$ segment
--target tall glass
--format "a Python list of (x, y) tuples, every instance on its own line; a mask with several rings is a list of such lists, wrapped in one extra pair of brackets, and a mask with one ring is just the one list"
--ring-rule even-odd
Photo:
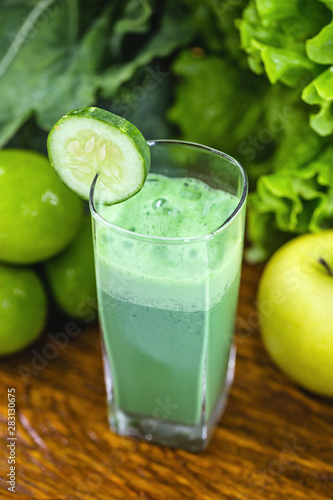
[(222, 190), (237, 197), (237, 206), (227, 218), (223, 218), (213, 232), (199, 236), (169, 238), (137, 234), (134, 228), (127, 230), (109, 223), (101, 214), (102, 208), (98, 203), (99, 178), (95, 176), (90, 195), (90, 206), (93, 222), (99, 312), (103, 337), (103, 355), (110, 427), (117, 433), (195, 451), (205, 448), (224, 409), (227, 394), (233, 379), (235, 360), (233, 341), (242, 256), (247, 186), (246, 174), (238, 162), (224, 153), (197, 144), (168, 140), (148, 141), (152, 158), (151, 171), (170, 177), (188, 177), (200, 179), (212, 188)]

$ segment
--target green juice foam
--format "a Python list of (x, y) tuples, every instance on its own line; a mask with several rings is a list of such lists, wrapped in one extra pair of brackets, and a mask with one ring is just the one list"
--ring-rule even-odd
[[(122, 233), (110, 232), (108, 227), (98, 227), (96, 250), (100, 265), (100, 287), (119, 298), (143, 305), (168, 309), (188, 310), (209, 308), (218, 301), (225, 288), (235, 275), (235, 270), (232, 264), (233, 254), (241, 253), (242, 249), (239, 241), (229, 236), (225, 239), (223, 235), (207, 243), (201, 241), (184, 244), (184, 240), (160, 240), (157, 245), (146, 238), (130, 238)], [(185, 238), (207, 236), (207, 240), (211, 239), (210, 235), (230, 216), (238, 204), (238, 200), (235, 196), (220, 190), (213, 189), (200, 180), (192, 178), (170, 178), (155, 174), (150, 174), (142, 190), (132, 198), (118, 205), (100, 207), (100, 213), (105, 219), (116, 226), (139, 234), (164, 238)], [(207, 287), (209, 287), (209, 298), (207, 298)]]
[(135, 196), (124, 202), (114, 206), (102, 208), (101, 215), (115, 225), (136, 233), (158, 237), (171, 238), (202, 236), (215, 230), (232, 214), (238, 203), (238, 199), (234, 196), (221, 190), (213, 189), (199, 179), (191, 178), (171, 178), (156, 174), (149, 174), (143, 189)]

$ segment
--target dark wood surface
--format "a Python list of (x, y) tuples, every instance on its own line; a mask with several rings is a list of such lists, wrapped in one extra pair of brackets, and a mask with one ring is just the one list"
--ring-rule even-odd
[[(0, 361), (1, 390), (0, 399), (1, 465), (0, 498), (35, 499), (101, 500), (138, 498), (147, 500), (176, 499), (204, 500), (219, 499), (314, 500), (333, 499), (333, 406), (332, 401), (310, 395), (295, 386), (272, 365), (260, 341), (255, 310), (255, 296), (261, 268), (244, 265), (237, 324), (237, 359), (235, 381), (231, 391), (226, 411), (207, 450), (199, 455), (116, 436), (107, 427), (105, 396), (98, 327), (93, 323), (85, 326), (43, 369), (39, 368), (24, 381), (18, 371), (18, 366), (32, 368), (32, 348), (12, 358)], [(16, 389), (16, 494), (7, 491), (6, 476), (9, 470), (7, 440), (7, 388)], [(65, 327), (68, 320), (63, 319), (61, 324), (46, 332), (42, 339), (34, 347), (39, 354), (51, 341), (47, 333), (56, 333)], [(49, 356), (56, 352), (50, 348)]]

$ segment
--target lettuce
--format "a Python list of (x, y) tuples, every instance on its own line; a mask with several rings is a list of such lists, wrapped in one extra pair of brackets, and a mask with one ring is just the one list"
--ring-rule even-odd
[(251, 194), (249, 198), (248, 223), (248, 230), (252, 245), (246, 254), (249, 261), (256, 261), (265, 259), (278, 248), (281, 244), (297, 234), (301, 234), (309, 231), (314, 232), (327, 228), (333, 228), (333, 181), (331, 171), (331, 161), (333, 150), (322, 153), (331, 157), (327, 163), (323, 157), (307, 167), (308, 178), (303, 178), (290, 172), (286, 173), (275, 173), (261, 176), (258, 182), (256, 192)]
[[(226, 60), (214, 55), (208, 55), (201, 51), (182, 51), (176, 59), (172, 67), (172, 71), (179, 79), (176, 89), (174, 102), (168, 113), (168, 117), (179, 129), (183, 139), (202, 143), (225, 151), (230, 154), (237, 154), (237, 147), (258, 127), (263, 120), (264, 112), (262, 106), (257, 104), (262, 96), (266, 85), (257, 78), (252, 78), (247, 70), (242, 70), (232, 65)], [(243, 86), (244, 80), (249, 76), (247, 88)]]
[(333, 66), (332, 66), (323, 72), (308, 85), (304, 89), (302, 93), (302, 99), (309, 104), (314, 105), (319, 105), (320, 109), (318, 112), (310, 115), (310, 125), (317, 133), (323, 136), (327, 136), (333, 134)]
[(251, 0), (236, 23), (240, 33), (241, 47), (247, 54), (249, 67), (257, 74), (266, 74), (272, 85), (282, 84), (281, 107), (292, 95), (290, 119), (275, 142), (275, 147), (270, 157), (262, 164), (256, 162), (248, 166), (250, 173), (257, 172), (255, 188), (249, 197), (248, 224), (248, 235), (251, 245), (247, 252), (247, 258), (252, 261), (264, 260), (284, 242), (296, 235), (309, 231), (313, 232), (333, 226), (333, 145), (332, 141), (333, 127), (333, 25), (332, 20), (333, 0)]
[(237, 21), (237, 25), (240, 31), (241, 45), (248, 55), (249, 68), (260, 74), (265, 72), (270, 82), (274, 84), (279, 81), (290, 87), (298, 88), (302, 98), (306, 103), (320, 106), (318, 113), (310, 115), (310, 125), (319, 135), (326, 136), (333, 134), (332, 92), (333, 36), (332, 9), (332, 1), (308, 0), (252, 0), (244, 11), (242, 18)]
[[(296, 235), (308, 232), (315, 232), (326, 228), (333, 227), (333, 208), (332, 204), (333, 184), (333, 171), (332, 167), (333, 153), (333, 146), (332, 141), (321, 137), (312, 130), (306, 120), (306, 109), (295, 106), (290, 114), (292, 118), (280, 135), (274, 151), (267, 161), (270, 168), (258, 178), (256, 188), (249, 196), (248, 225), (248, 235), (251, 245), (247, 255), (248, 259), (254, 261), (266, 258), (284, 242)], [(253, 165), (254, 169), (259, 165)]]

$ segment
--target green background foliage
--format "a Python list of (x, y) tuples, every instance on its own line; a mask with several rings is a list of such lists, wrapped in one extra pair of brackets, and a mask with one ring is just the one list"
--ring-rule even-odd
[(333, 227), (333, 66), (333, 45), (332, 0), (120, 0), (3, 0), (0, 18), (0, 147), (28, 147), (45, 153), (46, 132), (62, 115), (75, 108), (97, 105), (125, 117), (139, 127), (147, 139), (173, 137), (199, 142), (222, 150), (236, 157), (246, 167), (250, 180), (251, 193), (249, 200), (247, 235), (251, 245), (247, 253), (248, 260), (257, 261), (266, 258), (282, 243), (297, 234)]

